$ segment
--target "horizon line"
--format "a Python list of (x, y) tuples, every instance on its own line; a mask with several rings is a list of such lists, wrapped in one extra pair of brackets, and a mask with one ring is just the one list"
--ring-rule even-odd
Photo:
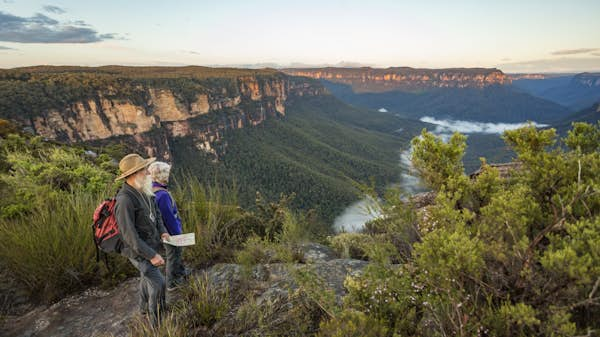
[(600, 69), (590, 69), (583, 71), (546, 71), (524, 72), (507, 72), (498, 67), (468, 67), (464, 66), (456, 67), (426, 68), (422, 67), (400, 66), (388, 66), (388, 67), (369, 65), (344, 66), (336, 65), (318, 65), (302, 64), (302, 66), (281, 65), (265, 66), (259, 66), (267, 63), (258, 63), (256, 64), (211, 64), (207, 65), (197, 64), (182, 64), (164, 65), (142, 64), (113, 64), (91, 65), (63, 64), (59, 65), (51, 64), (40, 64), (6, 68), (0, 66), (0, 70), (15, 70), (27, 68), (42, 67), (70, 67), (91, 68), (114, 67), (122, 67), (141, 68), (145, 67), (168, 68), (202, 67), (216, 69), (223, 68), (253, 70), (266, 70), (271, 69), (280, 71), (287, 69), (322, 69), (326, 68), (343, 69), (360, 69), (364, 68), (375, 69), (380, 69), (405, 68), (421, 70), (439, 70), (462, 69), (475, 69), (498, 70), (507, 75), (516, 75), (531, 74), (548, 75), (559, 74), (566, 75), (571, 74), (594, 73), (599, 73)]

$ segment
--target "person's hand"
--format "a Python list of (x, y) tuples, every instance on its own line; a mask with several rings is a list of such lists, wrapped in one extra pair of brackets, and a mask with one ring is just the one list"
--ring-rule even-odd
[(161, 236), (162, 241), (168, 241), (170, 239), (170, 235), (167, 233), (163, 233)]
[(164, 264), (165, 262), (163, 258), (158, 254), (156, 254), (150, 261), (152, 265), (157, 266), (165, 265)]

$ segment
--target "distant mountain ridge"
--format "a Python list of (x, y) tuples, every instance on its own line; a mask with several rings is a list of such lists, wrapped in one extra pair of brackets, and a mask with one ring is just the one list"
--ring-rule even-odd
[(600, 120), (600, 103), (593, 104), (594, 105), (581, 110), (569, 116), (563, 120), (553, 125), (560, 133), (565, 134), (571, 129), (572, 123), (577, 122), (584, 122), (592, 124), (597, 124)]
[(330, 92), (343, 101), (353, 105), (375, 109), (383, 108), (406, 118), (419, 119), (426, 116), (442, 119), (484, 122), (492, 122), (513, 123), (531, 121), (546, 123), (564, 118), (570, 113), (568, 109), (555, 103), (535, 97), (524, 92), (515, 90), (508, 86), (495, 85), (482, 88), (439, 88), (417, 93), (398, 91), (392, 91), (373, 93), (355, 93), (349, 85), (323, 80), (324, 84)]
[(325, 68), (299, 68), (281, 69), (285, 73), (296, 76), (302, 76), (350, 85), (353, 91), (357, 93), (374, 93), (392, 91), (416, 92), (439, 88), (482, 88), (494, 85), (503, 85), (511, 83), (511, 79), (500, 70), (493, 68), (463, 68), (427, 69), (404, 67), (376, 68), (367, 67), (355, 68), (343, 68), (327, 67)]
[(569, 75), (536, 79), (526, 78), (513, 81), (513, 86), (521, 89), (533, 95), (562, 105), (576, 111), (587, 108), (595, 103), (600, 102), (600, 73), (582, 73), (574, 75)]

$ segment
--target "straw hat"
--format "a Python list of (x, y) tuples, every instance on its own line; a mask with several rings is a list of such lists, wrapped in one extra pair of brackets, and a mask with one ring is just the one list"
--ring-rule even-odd
[(121, 173), (121, 175), (116, 178), (115, 181), (125, 178), (133, 174), (146, 167), (157, 159), (153, 157), (147, 159), (143, 159), (140, 155), (136, 154), (129, 154), (122, 158), (119, 164), (119, 168)]

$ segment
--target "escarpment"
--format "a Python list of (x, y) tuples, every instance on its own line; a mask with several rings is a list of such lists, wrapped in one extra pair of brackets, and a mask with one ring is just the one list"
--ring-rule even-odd
[[(43, 71), (38, 68), (30, 68), (2, 71), (0, 78), (6, 91), (7, 84), (13, 86), (6, 95), (29, 97), (44, 94), (52, 100), (31, 105), (20, 114), (14, 113), (23, 103), (5, 98), (0, 104), (0, 117), (12, 119), (43, 137), (64, 142), (100, 141), (120, 136), (135, 148), (149, 155), (170, 159), (172, 155), (169, 144), (172, 139), (178, 137), (191, 137), (196, 148), (218, 157), (220, 150), (214, 146), (220, 142), (228, 130), (257, 126), (269, 118), (277, 118), (285, 115), (288, 98), (325, 94), (325, 88), (313, 81), (289, 76), (270, 70), (250, 70), (218, 69), (198, 67), (170, 68), (165, 69), (122, 67), (78, 68), (46, 67)], [(63, 92), (52, 95), (52, 91), (58, 84)], [(227, 144), (219, 144), (219, 148), (224, 149)]]
[(285, 73), (297, 76), (303, 76), (350, 85), (354, 91), (358, 93), (391, 91), (395, 90), (406, 91), (418, 91), (439, 88), (482, 88), (488, 86), (510, 84), (512, 80), (499, 69), (477, 68), (422, 69), (404, 67), (376, 68), (365, 67), (361, 68), (330, 68), (284, 69)]

